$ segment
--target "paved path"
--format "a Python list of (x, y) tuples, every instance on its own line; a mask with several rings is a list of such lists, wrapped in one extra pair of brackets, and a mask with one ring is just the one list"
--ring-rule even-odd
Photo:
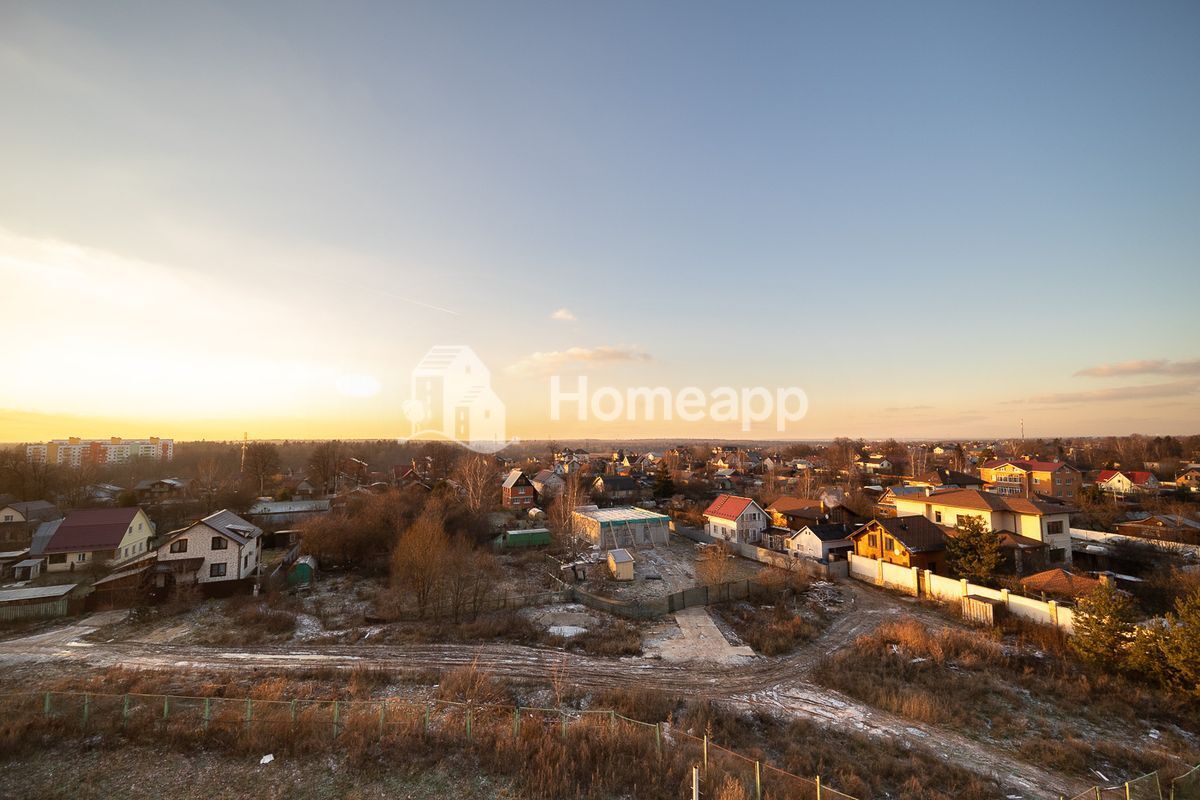
[(712, 664), (739, 665), (757, 658), (752, 648), (745, 646), (734, 646), (730, 644), (712, 619), (706, 606), (688, 607), (674, 615), (679, 631), (665, 631), (661, 638), (652, 637), (643, 645), (647, 655), (669, 662), (700, 662)]

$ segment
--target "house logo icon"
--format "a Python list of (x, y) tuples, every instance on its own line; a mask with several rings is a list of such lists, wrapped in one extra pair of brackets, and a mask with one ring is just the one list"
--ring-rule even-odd
[(404, 411), (412, 425), (411, 439), (438, 438), (452, 440), (480, 453), (495, 453), (509, 444), (505, 438), (505, 406), (491, 387), (490, 371), (469, 346), (435, 346), (429, 350), (412, 372), (412, 396), (404, 405)]

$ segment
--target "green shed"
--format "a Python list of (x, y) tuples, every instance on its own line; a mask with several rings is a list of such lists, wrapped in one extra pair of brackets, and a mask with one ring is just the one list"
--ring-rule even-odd
[(532, 528), (534, 529), (506, 531), (494, 540), (495, 549), (518, 549), (549, 546), (551, 542), (550, 530), (544, 528)]
[(314, 582), (317, 566), (315, 559), (311, 556), (307, 555), (299, 558), (291, 565), (287, 572), (287, 584), (290, 586), (299, 586), (310, 585)]

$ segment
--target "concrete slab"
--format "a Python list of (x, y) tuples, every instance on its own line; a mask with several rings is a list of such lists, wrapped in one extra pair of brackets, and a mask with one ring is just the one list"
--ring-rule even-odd
[(757, 657), (749, 646), (731, 646), (704, 607), (692, 607), (674, 614), (677, 628), (660, 630), (659, 636), (647, 640), (643, 646), (646, 655), (673, 662), (701, 662), (727, 664), (740, 664)]

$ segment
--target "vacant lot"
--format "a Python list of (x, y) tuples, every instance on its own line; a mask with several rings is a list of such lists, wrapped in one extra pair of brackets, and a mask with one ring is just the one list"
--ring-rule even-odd
[(1066, 656), (1062, 635), (1048, 628), (1018, 627), (1005, 636), (998, 632), (950, 627), (934, 627), (910, 618), (885, 624), (818, 664), (812, 674), (818, 681), (876, 707), (922, 723), (951, 729), (992, 746), (1015, 751), (1024, 760), (1061, 773), (1105, 781), (1127, 780), (1160, 769), (1164, 777), (1179, 774), (1200, 761), (1200, 727), (1194, 702), (1082, 670)]

